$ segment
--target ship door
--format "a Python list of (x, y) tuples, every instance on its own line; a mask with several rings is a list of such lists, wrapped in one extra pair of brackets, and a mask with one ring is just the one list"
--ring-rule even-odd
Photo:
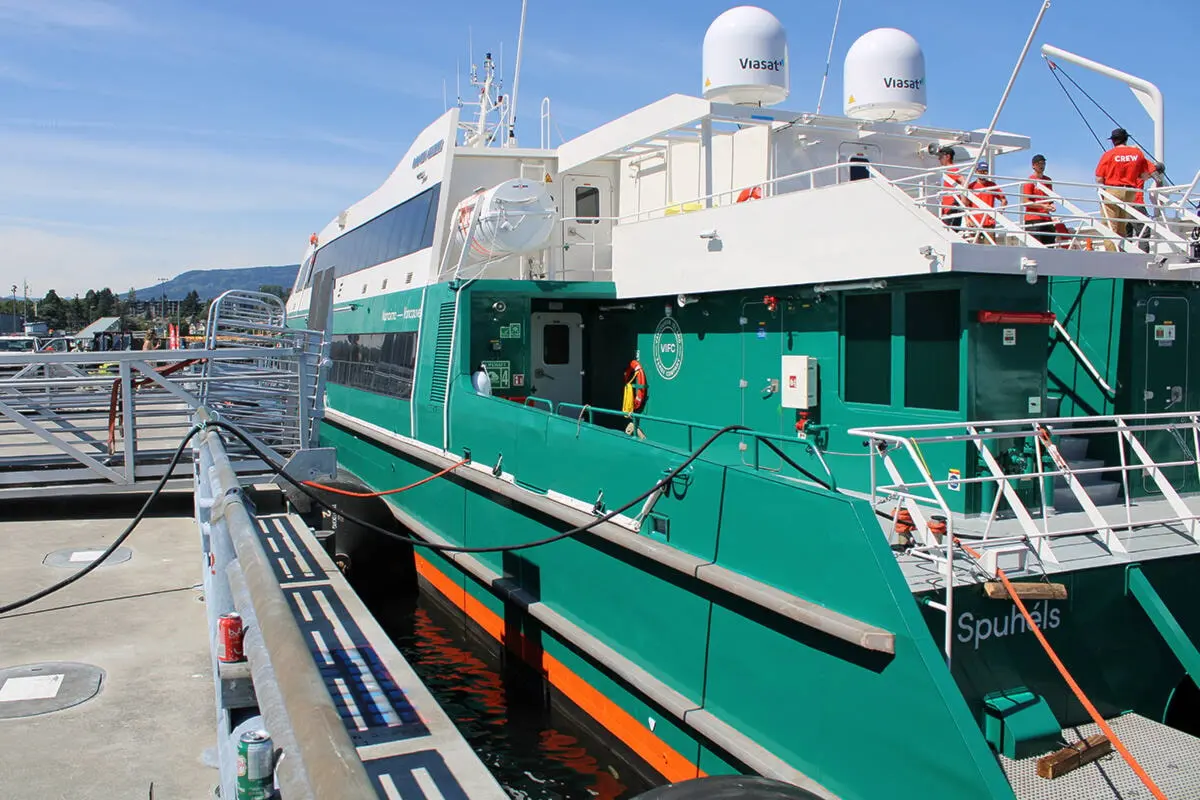
[(306, 324), (309, 330), (328, 332), (332, 327), (330, 320), (333, 286), (335, 274), (331, 267), (318, 272), (314, 278), (309, 300), (309, 310)]
[(607, 280), (611, 269), (612, 185), (608, 178), (599, 176), (570, 175), (564, 178), (564, 190), (563, 273), (560, 277), (565, 280)]
[[(1144, 413), (1181, 413), (1188, 408), (1189, 302), (1184, 296), (1150, 296), (1144, 305), (1145, 349), (1144, 383), (1142, 393)], [(1193, 438), (1176, 431), (1145, 431), (1139, 436), (1152, 458), (1157, 462), (1186, 460), (1192, 458)], [(1189, 485), (1193, 470), (1185, 466), (1163, 468), (1162, 473), (1176, 489), (1193, 488)], [(1146, 492), (1157, 493), (1159, 489), (1151, 476), (1143, 471), (1143, 484)], [(1139, 307), (1135, 313), (1141, 313), (1143, 309)]]
[[(560, 403), (582, 404), (582, 317), (577, 313), (548, 312), (531, 314), (532, 376), (530, 382), (530, 393), (541, 399), (553, 402), (556, 406)], [(579, 416), (576, 408), (574, 415)]]
[(845, 142), (838, 147), (838, 163), (850, 163), (856, 165), (844, 170), (839, 170), (837, 183), (867, 179), (870, 175), (866, 165), (872, 162), (878, 163), (881, 159), (881, 151), (878, 145), (868, 144), (857, 142)]

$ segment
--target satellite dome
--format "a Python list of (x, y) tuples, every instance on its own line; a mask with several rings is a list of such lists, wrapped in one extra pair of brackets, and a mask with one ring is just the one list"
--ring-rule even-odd
[(739, 6), (725, 12), (715, 19), (706, 32), (703, 45), (703, 96), (709, 101), (756, 105), (772, 105), (785, 100), (789, 93), (789, 68), (786, 33), (778, 19), (768, 11), (754, 6)]
[(855, 41), (847, 53), (844, 64), (844, 114), (855, 119), (907, 121), (917, 119), (926, 111), (926, 80), (924, 55), (918, 42), (906, 32), (893, 28), (880, 28), (868, 32)]

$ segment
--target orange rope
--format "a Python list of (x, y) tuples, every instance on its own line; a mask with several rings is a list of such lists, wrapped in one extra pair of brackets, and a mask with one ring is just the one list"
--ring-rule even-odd
[(469, 463), (470, 458), (465, 458), (445, 469), (413, 483), (402, 487), (380, 492), (355, 492), (336, 488), (312, 481), (300, 481), (303, 485), (344, 496), (358, 498), (374, 498), (403, 492), (444, 476), (461, 466)]
[[(1082, 705), (1097, 725), (1141, 781), (1157, 800), (1169, 800), (1165, 794), (1135, 759), (1084, 693), (1067, 669), (1045, 637), (1002, 569), (997, 568), (996, 573), (1013, 601), (1024, 617), (1029, 628), (1034, 634), (1052, 662)], [(980, 554), (956, 538), (955, 542), (959, 544), (974, 558), (979, 560)]]

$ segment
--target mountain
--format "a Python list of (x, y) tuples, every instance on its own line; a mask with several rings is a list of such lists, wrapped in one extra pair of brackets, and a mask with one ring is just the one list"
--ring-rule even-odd
[(135, 289), (137, 297), (142, 300), (160, 299), (164, 294), (168, 300), (182, 300), (190, 291), (195, 290), (203, 300), (211, 300), (229, 289), (256, 290), (265, 285), (278, 285), (289, 289), (294, 281), (299, 265), (286, 265), (223, 269), (189, 270), (159, 285)]

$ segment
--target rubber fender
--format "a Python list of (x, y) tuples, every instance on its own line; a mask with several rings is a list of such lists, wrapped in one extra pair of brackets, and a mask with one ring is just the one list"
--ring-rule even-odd
[(656, 788), (637, 796), (631, 800), (820, 800), (819, 796), (796, 786), (760, 776), (717, 776), (688, 780)]
[[(336, 515), (329, 515), (328, 528), (332, 531), (334, 559), (356, 591), (365, 596), (379, 594), (391, 596), (416, 594), (417, 580), (412, 545), (396, 541), (374, 530)], [(398, 523), (384, 500), (378, 497), (366, 498), (349, 497), (316, 489), (316, 493), (327, 503), (367, 523), (403, 535), (410, 535)], [(371, 491), (358, 481), (339, 476), (339, 480), (325, 483), (331, 488), (356, 492)]]

